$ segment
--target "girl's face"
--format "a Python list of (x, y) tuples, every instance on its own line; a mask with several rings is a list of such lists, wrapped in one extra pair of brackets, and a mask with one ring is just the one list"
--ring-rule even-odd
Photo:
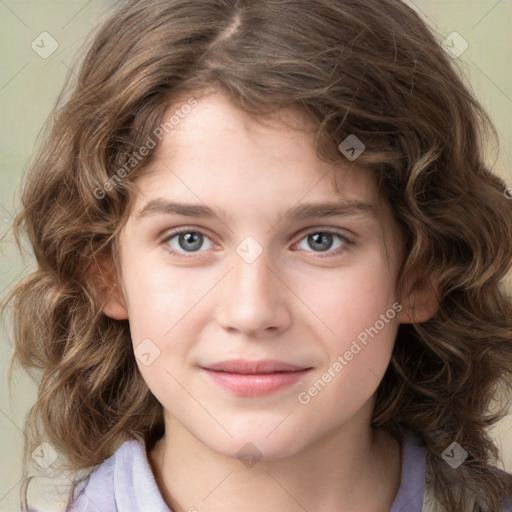
[[(313, 134), (291, 128), (290, 121), (307, 128), (308, 121), (291, 109), (280, 113), (289, 125), (277, 122), (263, 124), (233, 106), (225, 96), (216, 93), (206, 97), (162, 139), (149, 170), (138, 182), (140, 193), (119, 239), (123, 297), (117, 310), (111, 305), (105, 309), (113, 316), (128, 318), (137, 362), (147, 385), (166, 411), (166, 429), (184, 432), (218, 453), (233, 457), (252, 450), (249, 456), (274, 459), (297, 453), (339, 430), (369, 427), (374, 394), (390, 360), (397, 329), (405, 311), (395, 298), (400, 233), (387, 205), (379, 196), (372, 172), (347, 161), (336, 168), (318, 158), (313, 148)], [(175, 105), (164, 115), (167, 120), (179, 104)]]

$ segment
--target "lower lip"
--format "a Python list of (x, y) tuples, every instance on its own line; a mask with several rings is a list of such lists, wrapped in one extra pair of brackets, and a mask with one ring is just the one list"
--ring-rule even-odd
[(237, 395), (242, 396), (261, 396), (273, 393), (290, 386), (301, 380), (310, 369), (306, 369), (292, 372), (281, 372), (262, 374), (243, 374), (223, 372), (204, 369), (206, 373), (215, 383)]

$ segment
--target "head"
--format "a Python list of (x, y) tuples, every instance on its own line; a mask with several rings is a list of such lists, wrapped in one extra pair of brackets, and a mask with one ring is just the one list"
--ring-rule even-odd
[[(103, 461), (123, 439), (135, 435), (153, 439), (163, 435), (164, 415), (171, 416), (200, 440), (232, 454), (248, 439), (270, 457), (284, 457), (282, 443), (300, 429), (305, 434), (286, 449), (296, 451), (345, 423), (350, 416), (366, 414), (370, 425), (398, 435), (410, 427), (422, 436), (441, 487), (456, 483), (442, 498), (452, 511), (468, 477), (475, 482), (474, 492), (496, 504), (511, 481), (487, 470), (497, 450), (484, 429), (499, 416), (487, 417), (497, 383), (510, 386), (511, 350), (511, 304), (499, 286), (511, 265), (512, 206), (504, 193), (505, 185), (485, 167), (483, 141), (489, 119), (461, 81), (438, 42), (411, 8), (398, 1), (327, 2), (165, 1), (146, 2), (124, 1), (95, 35), (67, 102), (57, 112), (47, 139), (29, 173), (18, 223), (29, 234), (39, 268), (14, 290), (18, 361), (43, 370), (39, 400), (28, 423), (42, 417), (46, 436), (77, 468)], [(234, 440), (226, 446), (226, 433), (199, 407), (191, 409), (179, 385), (167, 389), (172, 379), (202, 393), (196, 368), (224, 358), (272, 358), (327, 371), (361, 333), (379, 320), (384, 326), (320, 393), (288, 396), (298, 413), (271, 436), (263, 438), (282, 416), (282, 406), (267, 398), (263, 408), (241, 407), (242, 402), (208, 395)], [(360, 205), (344, 217), (299, 220), (291, 210), (310, 202)], [(178, 257), (180, 237), (170, 238), (173, 226), (196, 225), (207, 237), (196, 256)], [(340, 252), (324, 259), (312, 255), (311, 227), (336, 233), (331, 240)], [(469, 460), (454, 473), (439, 456), (454, 439), (470, 453)], [(170, 215), (165, 202), (198, 203), (214, 210), (210, 218)], [(135, 354), (146, 339), (160, 352), (148, 367)], [(245, 240), (254, 259), (244, 260)], [(345, 141), (358, 143), (357, 158)]]
[[(195, 109), (161, 140), (153, 160), (136, 183), (137, 191), (128, 217), (116, 242), (116, 260), (106, 254), (92, 268), (106, 315), (119, 321), (129, 321), (131, 338), (140, 372), (149, 388), (167, 413), (167, 423), (179, 423), (207, 446), (232, 457), (247, 441), (256, 445), (266, 459), (293, 454), (338, 431), (370, 426), (374, 395), (390, 361), (399, 323), (427, 321), (436, 311), (435, 297), (430, 286), (421, 286), (402, 296), (395, 287), (403, 254), (403, 236), (372, 170), (349, 163), (332, 164), (319, 159), (314, 149), (313, 124), (301, 113), (291, 109), (261, 120), (234, 106), (225, 94), (211, 92), (197, 97)], [(253, 361), (272, 360), (309, 369), (306, 377), (285, 391), (247, 399), (247, 392), (233, 394), (212, 386), (208, 369), (214, 365), (239, 359)], [(313, 385), (331, 366), (332, 383), (317, 390)], [(171, 105), (163, 117), (168, 119), (180, 104)], [(329, 214), (319, 211), (327, 204), (332, 206)], [(353, 350), (345, 362), (344, 353)], [(292, 409), (295, 414), (283, 422)], [(356, 415), (360, 421), (348, 423)]]

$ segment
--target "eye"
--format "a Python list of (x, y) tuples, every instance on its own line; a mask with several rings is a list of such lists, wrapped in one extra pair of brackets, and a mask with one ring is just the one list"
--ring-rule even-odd
[(311, 248), (315, 252), (323, 253), (328, 252), (333, 252), (338, 253), (337, 249), (342, 249), (346, 246), (352, 243), (348, 238), (339, 233), (328, 231), (315, 231), (308, 234), (296, 245), (298, 249), (311, 252)]
[[(205, 234), (195, 230), (189, 229), (182, 229), (184, 230), (175, 231), (168, 236), (163, 242), (170, 246), (170, 253), (177, 254), (199, 252), (201, 248), (206, 249), (212, 248), (213, 242)], [(206, 248), (202, 246), (207, 242)]]

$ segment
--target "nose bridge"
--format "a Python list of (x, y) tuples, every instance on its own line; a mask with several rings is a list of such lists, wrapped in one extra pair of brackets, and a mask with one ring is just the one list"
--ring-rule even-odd
[(289, 314), (286, 302), (286, 294), (281, 284), (274, 273), (267, 251), (262, 251), (254, 260), (246, 259), (238, 254), (234, 254), (233, 268), (227, 277), (226, 288), (220, 309), (219, 321), (226, 328), (234, 329), (238, 331), (253, 334), (261, 330), (275, 329), (283, 329), (289, 321)]
[(255, 306), (264, 307), (268, 303), (277, 300), (276, 278), (271, 269), (271, 263), (265, 250), (255, 260), (249, 262), (238, 256), (234, 263), (231, 279), (231, 286), (233, 298), (241, 304), (245, 304), (245, 307)]

